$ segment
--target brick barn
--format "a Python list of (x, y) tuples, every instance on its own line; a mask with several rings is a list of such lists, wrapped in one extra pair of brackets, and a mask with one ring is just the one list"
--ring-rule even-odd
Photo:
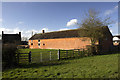
[[(34, 49), (67, 49), (65, 50), (74, 49), (83, 49), (83, 48), (85, 49), (87, 45), (91, 45), (91, 41), (89, 37), (88, 37), (84, 34), (83, 36), (82, 32), (85, 30), (81, 28), (82, 29), (74, 29), (70, 30), (58, 31), (44, 33), (46, 32), (43, 30), (42, 33), (39, 33), (32, 36), (29, 40), (29, 48)], [(102, 42), (99, 39), (97, 43), (96, 41), (96, 45), (100, 44), (104, 50), (108, 50), (113, 46), (112, 35), (108, 27), (104, 27), (104, 29), (106, 37)]]

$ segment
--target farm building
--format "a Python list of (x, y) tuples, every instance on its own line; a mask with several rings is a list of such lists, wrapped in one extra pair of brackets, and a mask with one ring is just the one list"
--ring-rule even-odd
[[(85, 50), (88, 45), (91, 45), (91, 41), (89, 37), (88, 37), (84, 34), (81, 33), (85, 31), (84, 30), (83, 28), (79, 29), (73, 29), (71, 30), (57, 31), (44, 33), (46, 32), (43, 29), (42, 33), (36, 34), (32, 36), (29, 40), (29, 48), (34, 49), (38, 49), (36, 48), (41, 49), (67, 49), (65, 50), (74, 49), (82, 49), (84, 48)], [(113, 46), (112, 35), (107, 26), (105, 26), (104, 29), (106, 37), (102, 42), (99, 39), (97, 43), (96, 41), (96, 45), (102, 45), (102, 49), (107, 50), (108, 50)]]
[(21, 44), (21, 32), (18, 33), (20, 34), (4, 34), (3, 30), (2, 33), (2, 44), (6, 44), (13, 43), (18, 45)]
[(28, 48), (28, 41), (21, 41), (21, 44), (17, 46), (19, 47), (17, 48), (25, 49), (23, 48)]

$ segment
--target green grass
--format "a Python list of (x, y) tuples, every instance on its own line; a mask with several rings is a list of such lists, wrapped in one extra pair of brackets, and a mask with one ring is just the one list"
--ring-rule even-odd
[(76, 59), (55, 61), (46, 62), (37, 64), (34, 64), (22, 65), (21, 68), (16, 68), (5, 70), (2, 74), (3, 78), (117, 78), (118, 76), (118, 55), (120, 54), (111, 54), (107, 55), (103, 55), (87, 57)]
[(20, 49), (19, 51), (22, 53), (29, 53), (29, 51), (34, 52), (47, 51), (56, 51), (56, 49)]

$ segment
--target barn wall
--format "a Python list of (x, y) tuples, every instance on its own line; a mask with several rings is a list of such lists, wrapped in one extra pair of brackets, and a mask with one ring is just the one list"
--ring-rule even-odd
[(41, 39), (40, 42), (40, 46), (38, 46), (38, 40), (33, 40), (33, 45), (31, 45), (31, 40), (29, 40), (29, 47), (32, 49), (38, 49), (36, 48), (45, 49), (77, 49), (86, 48), (86, 45), (90, 45), (90, 41), (91, 42), (89, 38), (85, 37), (81, 37), (83, 38), (66, 38), (52, 39)]
[(106, 39), (108, 40), (104, 40), (101, 42), (102, 48), (103, 53), (104, 52), (112, 50), (113, 46), (113, 44), (112, 37), (110, 38)]

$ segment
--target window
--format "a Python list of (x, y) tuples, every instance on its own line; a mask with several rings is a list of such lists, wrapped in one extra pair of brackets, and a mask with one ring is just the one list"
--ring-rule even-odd
[(37, 45), (40, 46), (40, 43)]
[(44, 42), (43, 45), (45, 45)]
[(40, 42), (40, 40), (37, 41)]
[(33, 42), (33, 40), (30, 41)]
[(33, 45), (33, 43), (30, 44)]

